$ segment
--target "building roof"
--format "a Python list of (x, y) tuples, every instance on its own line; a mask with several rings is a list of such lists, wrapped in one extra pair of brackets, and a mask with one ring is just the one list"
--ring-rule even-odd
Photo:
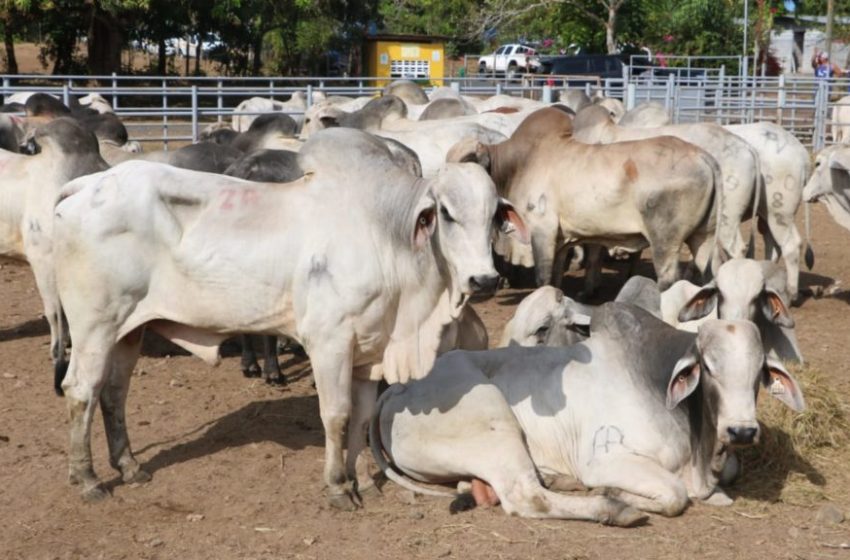
[(366, 35), (365, 39), (369, 41), (383, 41), (406, 42), (429, 43), (438, 43), (447, 41), (450, 37), (442, 36), (427, 35), (405, 34), (374, 34), (372, 35)]

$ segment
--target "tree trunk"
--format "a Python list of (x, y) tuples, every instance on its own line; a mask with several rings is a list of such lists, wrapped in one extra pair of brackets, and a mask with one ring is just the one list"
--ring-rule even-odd
[(616, 54), (616, 45), (614, 37), (616, 21), (617, 11), (615, 7), (609, 7), (608, 12), (608, 20), (606, 26), (606, 42), (608, 54)]
[(6, 63), (6, 72), (9, 74), (18, 74), (18, 67), (14, 47), (13, 27), (11, 15), (7, 15), (4, 24), (4, 39)]
[(167, 60), (165, 39), (162, 37), (160, 37), (157, 42), (158, 48), (158, 53), (157, 70), (159, 76), (165, 76), (167, 71), (166, 64)]
[(263, 38), (263, 34), (259, 33), (255, 39), (253, 47), (253, 57), (252, 76), (259, 76), (262, 66), (262, 60), (261, 55)]
[(119, 23), (114, 17), (94, 6), (92, 11), (88, 36), (88, 68), (90, 73), (96, 75), (108, 75), (114, 72), (120, 72), (120, 56), (123, 43), (123, 34)]

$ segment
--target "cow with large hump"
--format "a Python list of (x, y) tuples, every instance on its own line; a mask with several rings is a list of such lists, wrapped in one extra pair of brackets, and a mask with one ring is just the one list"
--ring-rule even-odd
[[(465, 142), (453, 148), (449, 155), (449, 161), (476, 161), (489, 170), (502, 194), (515, 204), (531, 230), (535, 272), (538, 284), (560, 283), (564, 263), (555, 258), (561, 255), (560, 246), (578, 243), (592, 243), (620, 251), (637, 252), (649, 245), (660, 286), (665, 289), (678, 279), (678, 254), (682, 243), (688, 243), (699, 271), (705, 271), (715, 247), (712, 223), (721, 176), (716, 161), (707, 153), (694, 145), (669, 136), (623, 143), (592, 145), (576, 141), (563, 127), (539, 138), (533, 147), (518, 145), (512, 140), (502, 149), (476, 142)], [(556, 109), (544, 109), (553, 119), (560, 112)]]
[(349, 510), (372, 481), (358, 457), (366, 444), (365, 433), (381, 376), (391, 383), (424, 376), (433, 364), (440, 341), (439, 329), (458, 317), (472, 294), (494, 290), (498, 277), (493, 267), (489, 243), (495, 228), (528, 235), (512, 206), (498, 197), (491, 180), (477, 165), (448, 165), (432, 180), (423, 180), (394, 165), (386, 145), (363, 132), (333, 128), (315, 135), (300, 152), (297, 160), (305, 176), (291, 183), (260, 184), (219, 175), (198, 173), (149, 162), (130, 162), (67, 184), (55, 212), (59, 292), (74, 343), (69, 370), (63, 382), (70, 418), (70, 481), (81, 485), (85, 499), (100, 499), (106, 494), (92, 467), (89, 427), (98, 404), (102, 407), (112, 464), (127, 482), (149, 479), (130, 451), (124, 405), (144, 329), (155, 331), (210, 363), (218, 362), (218, 344), (235, 333), (285, 334), (303, 345), (311, 360), (325, 433), (325, 479), (332, 505)]
[(53, 210), (62, 187), (67, 181), (106, 169), (107, 165), (99, 156), (97, 140), (70, 118), (58, 118), (36, 129), (27, 143), (31, 156), (0, 150), (0, 255), (27, 261), (31, 266), (50, 331), (50, 354), (60, 375), (65, 366), (65, 336), (54, 265), (56, 255)]
[[(779, 362), (764, 356), (757, 328), (748, 321), (710, 321), (695, 334), (676, 330), (642, 309), (625, 304), (607, 303), (594, 316), (589, 340), (566, 348), (509, 348), (480, 352), (452, 352), (440, 357), (428, 377), (407, 385), (391, 387), (381, 397), (369, 431), (374, 456), (389, 478), (409, 488), (424, 491), (407, 478), (437, 484), (469, 479), (492, 488), (506, 512), (522, 516), (600, 520), (600, 510), (610, 512), (611, 503), (587, 502), (545, 490), (539, 480), (575, 479), (586, 487), (615, 489), (617, 498), (637, 509), (669, 516), (681, 515), (691, 500), (726, 506), (732, 501), (718, 485), (728, 455), (733, 449), (758, 443), (760, 434), (755, 400), (760, 386), (795, 411), (804, 410), (804, 398), (796, 381)], [(625, 525), (639, 521), (630, 511), (626, 521)]]
[(573, 122), (574, 136), (578, 141), (594, 144), (606, 144), (648, 139), (660, 136), (673, 136), (702, 148), (716, 160), (722, 172), (722, 206), (718, 207), (717, 229), (720, 242), (731, 256), (743, 256), (746, 249), (739, 228), (747, 209), (752, 207), (760, 176), (759, 159), (753, 148), (744, 140), (720, 126), (712, 123), (687, 124), (648, 128), (621, 127), (615, 124), (606, 108), (594, 104), (579, 111)]

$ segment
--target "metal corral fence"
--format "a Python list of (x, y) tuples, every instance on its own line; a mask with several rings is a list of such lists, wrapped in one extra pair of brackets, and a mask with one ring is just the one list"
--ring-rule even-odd
[[(605, 96), (622, 99), (627, 109), (645, 101), (654, 101), (664, 105), (675, 123), (705, 121), (727, 124), (773, 121), (789, 130), (814, 152), (834, 142), (845, 127), (850, 137), (850, 99), (842, 100), (850, 91), (850, 79), (822, 79), (801, 75), (785, 75), (777, 77), (726, 75), (722, 67), (699, 72), (693, 67), (682, 73), (670, 72), (661, 76), (651, 69), (638, 73), (628, 66), (622, 78), (567, 77), (559, 82), (573, 87), (574, 79), (581, 79), (586, 92), (601, 91)], [(305, 92), (308, 106), (318, 91), (326, 95), (360, 96), (379, 94), (388, 78), (204, 78), (117, 76), (55, 76), (3, 75), (0, 90), (3, 100), (14, 93), (36, 91), (56, 95), (67, 103), (71, 97), (97, 93), (110, 99), (117, 115), (124, 120), (132, 140), (161, 143), (167, 150), (169, 143), (197, 141), (201, 128), (236, 115), (234, 109), (242, 100), (257, 96), (284, 101), (297, 91)], [(488, 96), (500, 93), (557, 102), (559, 93), (551, 76), (527, 75), (522, 79), (514, 81), (481, 77), (445, 78), (442, 83), (465, 95)]]

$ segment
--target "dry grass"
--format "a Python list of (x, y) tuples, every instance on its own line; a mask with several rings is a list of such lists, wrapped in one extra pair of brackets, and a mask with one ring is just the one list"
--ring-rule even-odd
[[(759, 417), (763, 428), (761, 444), (738, 453), (743, 463), (743, 472), (736, 489), (741, 498), (772, 502), (779, 501), (800, 505), (810, 505), (829, 498), (824, 491), (826, 480), (824, 471), (830, 470), (836, 455), (850, 439), (850, 411), (847, 404), (819, 371), (809, 367), (797, 367), (790, 370), (799, 382), (806, 400), (806, 411), (795, 413), (776, 400), (768, 397), (759, 400)], [(839, 460), (835, 468), (842, 468), (843, 460)]]

